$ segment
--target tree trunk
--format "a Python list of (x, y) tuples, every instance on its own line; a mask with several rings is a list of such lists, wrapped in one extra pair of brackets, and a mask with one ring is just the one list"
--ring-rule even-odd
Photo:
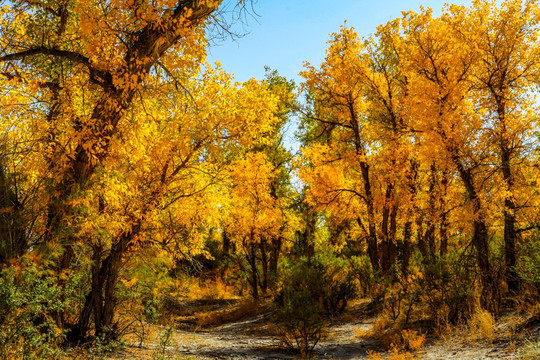
[(402, 247), (400, 252), (401, 254), (401, 263), (402, 261), (401, 268), (402, 275), (405, 279), (408, 274), (408, 270), (410, 259), (410, 248), (412, 228), (412, 221), (407, 221), (404, 226), (404, 230)]
[(115, 334), (114, 323), (114, 316), (117, 303), (116, 298), (116, 287), (122, 262), (122, 257), (131, 243), (134, 237), (140, 233), (141, 229), (141, 219), (130, 230), (122, 234), (112, 246), (107, 256), (102, 260), (103, 250), (101, 246), (93, 245), (93, 255), (91, 287), (90, 291), (86, 296), (85, 304), (77, 323), (68, 334), (69, 341), (85, 341), (90, 327), (90, 319), (93, 314), (95, 336), (103, 335), (108, 339), (114, 339)]
[(424, 232), (424, 217), (421, 210), (415, 204), (414, 209), (417, 215), (416, 218), (417, 239), (418, 247), (424, 261), (427, 261), (429, 257)]
[(250, 281), (252, 289), (252, 296), (254, 300), (258, 300), (259, 298), (258, 287), (258, 281), (256, 261), (256, 251), (255, 244), (252, 238), (251, 241), (249, 245), (248, 258), (248, 263), (250, 264), (251, 270), (251, 277)]
[(278, 264), (280, 252), (281, 252), (282, 240), (281, 236), (272, 238), (271, 242), (271, 246), (272, 244), (269, 263), (269, 270), (272, 282), (270, 286), (274, 287), (275, 280), (278, 276)]
[(518, 277), (515, 269), (516, 263), (516, 244), (518, 235), (516, 229), (516, 220), (515, 213), (517, 207), (512, 197), (512, 190), (514, 186), (510, 163), (511, 151), (504, 142), (501, 145), (501, 168), (504, 180), (509, 194), (505, 197), (504, 204), (504, 232), (505, 254), (505, 263), (506, 267), (505, 272), (505, 278), (508, 288), (512, 292), (516, 292), (519, 288), (519, 277)]
[[(476, 260), (480, 273), (482, 287), (481, 304), (485, 309), (489, 310), (493, 309), (492, 305), (494, 290), (494, 283), (489, 260), (488, 234), (484, 210), (477, 192), (474, 181), (471, 167), (465, 167), (459, 155), (458, 148), (446, 134), (439, 122), (437, 130), (441, 138), (452, 161), (456, 168), (465, 188), (468, 200), (471, 202), (474, 217), (473, 224), (473, 233), (472, 244), (476, 251)], [(442, 116), (442, 113), (438, 115)]]
[(442, 175), (441, 183), (442, 189), (442, 193), (439, 199), (441, 215), (440, 230), (440, 255), (444, 257), (448, 251), (448, 230), (449, 226), (448, 219), (448, 215), (446, 209), (446, 201), (445, 199), (447, 195), (448, 185), (448, 172), (443, 170)]
[[(397, 204), (393, 204), (390, 216), (389, 242), (388, 260), (390, 265), (390, 269), (396, 264), (397, 254), (396, 236), (397, 232), (397, 220), (398, 208)], [(394, 277), (396, 273), (394, 270)]]
[(368, 252), (374, 273), (380, 273), (379, 253), (376, 229), (376, 224), (373, 197), (371, 191), (371, 186), (369, 178), (369, 167), (366, 163), (362, 162), (361, 166), (364, 182), (364, 188), (366, 195), (366, 201), (368, 220), (368, 228), (369, 232), (368, 239)]
[(261, 239), (260, 243), (259, 241), (259, 246), (261, 254), (262, 279), (261, 289), (264, 296), (265, 295), (266, 295), (268, 287), (268, 258), (266, 248), (266, 241), (265, 239)]
[[(364, 200), (367, 209), (368, 225), (369, 234), (368, 235), (368, 252), (373, 271), (375, 273), (380, 273), (379, 251), (377, 242), (376, 224), (374, 202), (371, 185), (370, 174), (369, 172), (370, 166), (365, 160), (366, 151), (364, 149), (360, 134), (360, 130), (353, 99), (349, 99), (348, 108), (350, 116), (350, 125), (354, 135), (354, 144), (361, 172), (364, 190)], [(361, 222), (359, 218), (357, 221)]]
[(390, 250), (389, 227), (390, 205), (392, 194), (392, 188), (391, 184), (387, 184), (385, 195), (385, 201), (382, 215), (381, 230), (382, 234), (381, 253), (381, 271), (382, 275), (386, 275), (390, 267)]
[(222, 235), (222, 239), (223, 253), (225, 257), (228, 257), (230, 255), (230, 251), (231, 243), (230, 239), (226, 231), (223, 231)]
[(381, 256), (381, 270), (383, 275), (387, 274), (395, 263), (396, 255), (395, 235), (397, 231), (397, 207), (394, 203), (393, 199), (394, 193), (394, 185), (388, 182), (385, 197), (385, 203), (383, 211), (383, 217), (381, 226), (381, 230), (383, 235)]
[(428, 189), (429, 194), (428, 207), (429, 218), (425, 235), (425, 243), (427, 246), (427, 254), (428, 258), (424, 259), (431, 263), (433, 263), (435, 256), (435, 246), (436, 242), (435, 237), (435, 224), (437, 220), (435, 203), (437, 183), (437, 178), (436, 174), (437, 170), (435, 165), (433, 162), (430, 167), (429, 190)]
[(280, 237), (274, 237), (276, 238), (272, 238), (272, 248), (270, 260), (270, 272), (275, 276), (277, 275), (278, 269), (279, 254), (280, 254), (282, 243), (282, 238)]
[(516, 225), (516, 219), (514, 215), (515, 205), (511, 199), (505, 199), (504, 222), (505, 257), (506, 269), (505, 274), (505, 278), (508, 288), (512, 292), (516, 292), (519, 288), (519, 277), (516, 272), (515, 265), (516, 267), (516, 242), (517, 238)]
[(116, 294), (116, 287), (118, 280), (122, 259), (123, 250), (114, 248), (109, 255), (109, 260), (107, 263), (108, 267), (106, 272), (106, 278), (104, 286), (104, 292), (103, 299), (101, 324), (96, 323), (96, 336), (104, 335), (113, 337), (117, 336), (116, 332), (114, 320), (115, 311), (117, 303)]
[(481, 302), (483, 307), (489, 310), (492, 309), (492, 297), (494, 289), (493, 277), (491, 270), (489, 259), (488, 232), (483, 209), (475, 187), (473, 181), (470, 169), (464, 169), (463, 165), (459, 162), (458, 167), (458, 171), (466, 189), (469, 201), (471, 201), (474, 215), (473, 228), (474, 229), (472, 243), (476, 251), (477, 264), (479, 268), (480, 272), (482, 287)]
[[(313, 235), (316, 225), (316, 217), (312, 210), (308, 207), (303, 214), (306, 224), (305, 230), (298, 233), (299, 237), (299, 241), (301, 256), (305, 256), (309, 258), (313, 257), (314, 253)], [(276, 264), (277, 267), (277, 261)]]

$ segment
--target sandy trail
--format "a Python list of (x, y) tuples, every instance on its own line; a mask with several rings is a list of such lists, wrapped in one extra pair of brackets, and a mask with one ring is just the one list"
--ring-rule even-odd
[[(270, 312), (215, 326), (202, 328), (191, 321), (179, 322), (175, 328), (170, 344), (160, 355), (165, 359), (191, 359), (292, 359), (298, 357), (283, 349), (278, 340), (269, 334), (268, 327)], [(370, 330), (376, 318), (366, 316), (361, 309), (352, 308), (343, 320), (334, 320), (330, 322), (328, 329), (329, 336), (321, 340), (314, 350), (313, 357), (317, 359), (369, 359), (368, 351), (379, 351), (385, 359), (390, 354), (381, 350), (381, 345), (376, 339), (357, 336), (358, 334)], [(507, 339), (497, 340), (492, 343), (478, 343), (473, 345), (455, 340), (437, 340), (429, 339), (419, 354), (421, 359), (437, 360), (450, 359), (476, 360), (485, 359), (518, 359), (517, 352)], [(155, 359), (159, 342), (154, 339), (141, 347), (129, 346), (117, 359)], [(165, 326), (155, 330), (159, 333), (164, 332)], [(215, 308), (230, 306), (226, 304), (218, 304)]]

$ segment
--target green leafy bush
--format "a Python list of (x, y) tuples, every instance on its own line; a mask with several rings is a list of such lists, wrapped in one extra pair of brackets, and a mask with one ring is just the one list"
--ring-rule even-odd
[(125, 349), (126, 345), (125, 342), (121, 340), (111, 339), (108, 335), (115, 331), (112, 329), (106, 329), (100, 336), (96, 337), (94, 342), (88, 352), (91, 360), (104, 360), (108, 359), (112, 356), (110, 355)]
[(367, 255), (362, 256), (352, 256), (349, 261), (350, 265), (350, 269), (352, 276), (357, 279), (359, 284), (361, 293), (364, 295), (369, 295), (376, 281), (376, 277), (372, 270), (371, 262)]
[(60, 289), (55, 285), (55, 281), (32, 264), (13, 265), (0, 271), (0, 359), (54, 359), (59, 357), (61, 353), (59, 345), (64, 338), (63, 332), (58, 328), (52, 317), (53, 313), (62, 310), (64, 306)]
[(342, 313), (350, 300), (356, 296), (357, 290), (351, 275), (348, 270), (348, 262), (330, 253), (323, 253), (310, 258), (302, 258), (288, 262), (282, 272), (283, 280), (280, 292), (276, 298), (277, 308), (275, 319), (278, 324), (280, 337), (283, 343), (289, 348), (305, 355), (310, 354), (324, 333), (324, 324), (323, 315), (328, 314), (334, 316)]
[(283, 282), (281, 290), (276, 298), (277, 307), (275, 318), (278, 328), (277, 328), (280, 339), (287, 348), (296, 352), (306, 355), (310, 354), (322, 336), (324, 331), (324, 322), (321, 316), (323, 312), (322, 304), (319, 299), (320, 285), (320, 269), (312, 265), (312, 263), (305, 259), (301, 259), (296, 263), (289, 263), (283, 274)]
[(350, 270), (349, 262), (345, 259), (338, 257), (331, 253), (317, 254), (312, 260), (312, 264), (317, 270), (320, 276), (319, 280), (320, 294), (321, 300), (325, 310), (332, 316), (336, 316), (343, 313), (349, 301), (355, 298), (358, 294), (357, 288)]
[(416, 283), (420, 290), (421, 298), (428, 306), (432, 318), (439, 327), (450, 323), (455, 324), (462, 320), (469, 318), (473, 310), (474, 302), (474, 265), (466, 263), (466, 258), (462, 252), (455, 251), (451, 251), (447, 256), (435, 258), (432, 263), (425, 265), (425, 270), (421, 278)]
[(521, 254), (517, 268), (517, 273), (520, 278), (527, 283), (534, 285), (540, 292), (540, 240), (536, 239), (528, 242), (522, 247)]
[(161, 311), (160, 310), (162, 306), (162, 304), (161, 300), (156, 298), (151, 297), (147, 299), (146, 298), (143, 302), (143, 310), (146, 321), (150, 322), (151, 323), (155, 323), (160, 316), (161, 315)]

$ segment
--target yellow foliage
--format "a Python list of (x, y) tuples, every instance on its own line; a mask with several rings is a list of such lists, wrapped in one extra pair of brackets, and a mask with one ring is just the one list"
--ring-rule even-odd
[(275, 186), (277, 174), (274, 166), (263, 152), (247, 153), (245, 157), (234, 161), (229, 168), (231, 186), (226, 206), (221, 207), (224, 213), (225, 227), (228, 232), (238, 244), (249, 244), (257, 242), (264, 238), (268, 239), (279, 236), (292, 227), (295, 220), (289, 208), (288, 200), (284, 198), (278, 198), (272, 190)]

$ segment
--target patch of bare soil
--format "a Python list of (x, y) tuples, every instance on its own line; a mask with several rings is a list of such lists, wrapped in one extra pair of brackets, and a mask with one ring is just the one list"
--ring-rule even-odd
[[(241, 307), (237, 301), (218, 300), (186, 303), (184, 315), (177, 322), (169, 343), (165, 347), (160, 345), (158, 336), (137, 346), (128, 347), (122, 354), (118, 354), (117, 359), (156, 359), (160, 357), (166, 359), (292, 359), (296, 357), (282, 347), (279, 341), (271, 333), (269, 326), (271, 315), (269, 308), (261, 313), (253, 314), (219, 324), (202, 326), (197, 323), (197, 315), (188, 314), (201, 314), (201, 310), (212, 312), (221, 311), (225, 314)], [(327, 336), (319, 342), (314, 351), (313, 357), (319, 359), (369, 359), (369, 351), (379, 352), (385, 358), (389, 357), (390, 353), (383, 351), (380, 343), (376, 339), (358, 335), (368, 332), (376, 320), (375, 316), (366, 311), (366, 303), (356, 303), (341, 319), (330, 320)], [(455, 337), (443, 340), (428, 338), (426, 344), (418, 354), (420, 359), (476, 359), (518, 359), (516, 343), (506, 338), (495, 339), (490, 343), (479, 342), (471, 343)], [(165, 332), (165, 326), (153, 330), (157, 334)], [(504, 324), (498, 326), (504, 328)]]

